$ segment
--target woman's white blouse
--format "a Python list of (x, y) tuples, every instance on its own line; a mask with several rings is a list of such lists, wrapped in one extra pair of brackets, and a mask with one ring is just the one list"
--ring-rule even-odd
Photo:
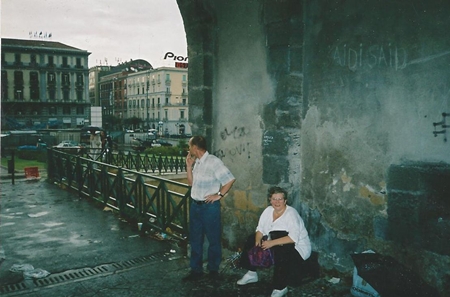
[(284, 213), (277, 219), (273, 222), (273, 213), (274, 209), (272, 206), (268, 206), (261, 215), (256, 230), (260, 232), (264, 235), (269, 235), (269, 232), (274, 231), (287, 231), (289, 236), (295, 243), (295, 248), (304, 260), (308, 259), (311, 254), (311, 245), (307, 230), (302, 219), (296, 210), (288, 204)]

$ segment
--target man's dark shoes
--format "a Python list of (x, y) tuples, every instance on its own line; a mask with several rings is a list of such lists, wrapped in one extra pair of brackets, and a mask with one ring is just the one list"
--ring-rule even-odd
[(182, 281), (196, 281), (200, 279), (201, 277), (202, 279), (203, 273), (195, 272), (190, 272), (188, 275), (182, 278)]

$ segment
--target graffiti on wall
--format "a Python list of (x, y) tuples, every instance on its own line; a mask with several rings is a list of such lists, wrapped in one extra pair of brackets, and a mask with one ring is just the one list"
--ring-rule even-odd
[(334, 47), (331, 51), (331, 57), (334, 63), (340, 66), (347, 67), (351, 70), (355, 71), (359, 68), (368, 67), (371, 69), (377, 67), (387, 67), (396, 70), (404, 69), (407, 65), (407, 54), (406, 49), (397, 46), (390, 43), (386, 45), (374, 45), (366, 46), (361, 43), (359, 46), (352, 46), (345, 44)]
[[(228, 156), (232, 157), (237, 156), (244, 156), (249, 159), (251, 154), (250, 151), (250, 146), (251, 142), (246, 141), (238, 144), (227, 147), (227, 146), (218, 149), (214, 151), (214, 155), (222, 159)], [(234, 140), (238, 140), (243, 138), (247, 136), (250, 132), (249, 128), (243, 127), (239, 127), (235, 126), (234, 128), (230, 129), (227, 127), (220, 132), (220, 136), (222, 140), (226, 141), (230, 139)]]
[(229, 129), (227, 128), (226, 128), (222, 131), (220, 133), (221, 138), (224, 140), (231, 136), (232, 137), (235, 139), (241, 138), (245, 136), (249, 133), (249, 130), (247, 128), (243, 127), (234, 127), (234, 129), (227, 130)]

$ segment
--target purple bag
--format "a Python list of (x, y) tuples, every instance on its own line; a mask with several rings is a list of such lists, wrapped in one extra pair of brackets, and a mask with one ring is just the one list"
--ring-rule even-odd
[(274, 260), (271, 249), (267, 249), (265, 250), (263, 249), (259, 246), (254, 246), (248, 251), (248, 255), (251, 266), (267, 268), (274, 264)]

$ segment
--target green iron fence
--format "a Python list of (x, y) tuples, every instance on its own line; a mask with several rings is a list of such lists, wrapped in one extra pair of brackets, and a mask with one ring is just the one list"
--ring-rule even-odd
[(97, 150), (86, 148), (79, 151), (70, 152), (89, 159), (106, 163), (127, 169), (139, 171), (163, 174), (164, 173), (175, 173), (186, 172), (186, 166), (184, 157), (180, 156), (166, 156), (142, 153), (136, 153), (121, 151), (111, 151), (107, 149)]
[[(82, 197), (87, 197), (119, 212), (121, 216), (131, 222), (142, 223), (144, 228), (151, 227), (170, 234), (181, 239), (186, 239), (188, 235), (188, 222), (190, 187), (186, 184), (164, 178), (160, 175), (152, 175), (146, 172), (128, 169), (121, 165), (118, 153), (115, 158), (118, 165), (110, 164), (79, 155), (67, 153), (53, 149), (48, 149), (48, 178), (60, 183), (69, 189), (77, 192)], [(139, 157), (132, 161), (131, 160), (121, 161), (125, 164), (143, 164), (135, 167), (150, 171), (154, 163), (163, 164), (161, 168), (167, 168), (164, 172), (178, 173), (176, 165), (167, 165), (169, 161), (148, 156), (143, 158)], [(163, 172), (159, 168), (158, 173)], [(175, 169), (170, 172), (170, 168)]]

